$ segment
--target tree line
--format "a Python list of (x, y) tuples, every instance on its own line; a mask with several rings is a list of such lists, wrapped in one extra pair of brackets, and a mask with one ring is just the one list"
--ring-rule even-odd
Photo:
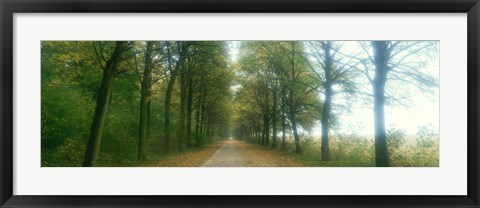
[(239, 89), (235, 97), (236, 107), (235, 128), (234, 132), (237, 137), (266, 146), (276, 148), (279, 142), (282, 150), (286, 150), (286, 137), (292, 134), (296, 153), (302, 154), (299, 132), (310, 132), (319, 119), (321, 128), (321, 145), (320, 160), (331, 161), (330, 148), (330, 138), (336, 117), (332, 109), (342, 110), (340, 104), (336, 104), (334, 98), (341, 96), (371, 105), (373, 110), (375, 165), (381, 167), (390, 166), (389, 143), (385, 126), (385, 105), (394, 103), (408, 105), (408, 95), (401, 97), (395, 95), (413, 86), (414, 90), (423, 92), (428, 95), (433, 89), (438, 88), (438, 78), (427, 72), (428, 63), (438, 58), (438, 41), (245, 41), (240, 48), (240, 59), (238, 65)]
[[(427, 95), (438, 89), (438, 77), (427, 70), (432, 62), (438, 61), (438, 41), (195, 41), (41, 41), (41, 70), (42, 166), (140, 166), (145, 161), (162, 159), (165, 155), (197, 149), (229, 137), (241, 139), (283, 151), (291, 151), (302, 156), (309, 145), (304, 134), (313, 132), (318, 125), (321, 132), (317, 161), (332, 161), (332, 139), (339, 136), (340, 115), (350, 113), (351, 107), (348, 102), (360, 103), (373, 109), (373, 117), (364, 120), (374, 123), (374, 158), (376, 166), (391, 166), (391, 158), (399, 158), (396, 150), (403, 133), (388, 130), (385, 126), (385, 106), (410, 105), (412, 95), (410, 91)], [(426, 138), (438, 134), (427, 129), (420, 129), (417, 145), (432, 149), (436, 145)], [(415, 160), (427, 160), (425, 154), (417, 154)], [(238, 59), (231, 57), (231, 51), (238, 51)]]
[[(217, 138), (225, 138), (228, 133), (231, 109), (228, 104), (231, 99), (230, 85), (233, 75), (228, 64), (228, 49), (225, 42), (218, 41), (67, 41), (42, 41), (42, 165), (51, 166), (98, 166), (98, 160), (102, 160), (101, 165), (111, 165), (115, 162), (125, 165), (124, 161), (136, 163), (143, 161), (150, 155), (184, 151), (185, 148), (192, 149), (212, 143)], [(69, 161), (58, 156), (60, 151), (77, 155)], [(65, 160), (72, 164), (62, 164), (61, 160)]]

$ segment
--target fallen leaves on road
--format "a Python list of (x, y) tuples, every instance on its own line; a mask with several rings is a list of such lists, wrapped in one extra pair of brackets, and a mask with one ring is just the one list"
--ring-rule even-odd
[(242, 150), (242, 152), (246, 161), (245, 166), (250, 167), (304, 167), (305, 165), (300, 161), (277, 150), (271, 149), (266, 147), (262, 147), (254, 144), (250, 144), (242, 141), (238, 141), (237, 147)]
[(307, 166), (299, 160), (286, 154), (273, 149), (252, 144), (243, 141), (233, 140), (229, 140), (214, 144), (200, 150), (175, 154), (164, 157), (157, 161), (142, 165), (148, 167), (197, 167), (201, 166), (226, 142), (233, 144), (241, 153), (245, 162), (237, 167), (303, 167)]
[(196, 167), (200, 166), (205, 162), (222, 146), (223, 142), (219, 142), (199, 150), (190, 152), (185, 152), (167, 156), (155, 162), (151, 162), (143, 165), (143, 166), (148, 167)]

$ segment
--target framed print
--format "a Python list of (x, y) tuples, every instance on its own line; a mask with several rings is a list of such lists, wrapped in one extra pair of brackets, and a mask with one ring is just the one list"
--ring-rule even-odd
[(342, 207), (375, 206), (420, 207), (424, 206), (479, 207), (478, 153), (479, 7), (478, 0), (456, 1), (444, 0), (400, 2), (396, 1), (282, 1), (278, 0), (242, 1), (121, 1), (4, 1), (0, 4), (2, 13), (1, 54), (1, 154), (0, 201), (2, 207), (139, 207)]

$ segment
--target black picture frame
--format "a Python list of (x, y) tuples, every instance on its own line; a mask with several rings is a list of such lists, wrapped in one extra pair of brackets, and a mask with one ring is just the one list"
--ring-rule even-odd
[[(365, 0), (224, 0), (86, 0), (82, 1), (74, 0), (0, 0), (1, 22), (1, 52), (0, 59), (1, 67), (0, 96), (1, 104), (0, 113), (1, 117), (0, 140), (0, 207), (141, 207), (281, 207), (370, 207), (374, 206), (387, 207), (480, 207), (479, 182), (479, 117), (480, 70), (479, 65), (479, 21), (480, 5), (478, 0)], [(202, 12), (214, 12), (255, 13), (259, 12), (274, 13), (288, 12), (303, 13), (307, 12), (350, 13), (467, 13), (468, 37), (468, 163), (468, 194), (464, 196), (370, 196), (230, 196), (86, 196), (35, 196), (13, 195), (13, 147), (13, 110), (15, 106), (13, 102), (13, 13), (153, 13), (155, 12), (173, 13)]]

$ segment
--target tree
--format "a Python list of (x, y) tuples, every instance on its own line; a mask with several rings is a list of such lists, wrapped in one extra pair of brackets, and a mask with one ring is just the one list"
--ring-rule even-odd
[[(336, 160), (326, 164), (371, 166), (375, 160), (376, 166), (405, 165), (435, 166), (439, 164), (435, 156), (438, 152), (437, 132), (432, 132), (426, 140), (422, 136), (416, 144), (411, 143), (403, 145), (403, 133), (385, 130), (389, 120), (389, 113), (412, 106), (423, 93), (434, 94), (438, 91), (438, 76), (437, 72), (438, 42), (434, 41), (243, 41), (239, 45), (224, 41), (48, 41), (43, 41), (41, 54), (42, 74), (41, 86), (42, 92), (42, 166), (139, 166), (150, 163), (166, 154), (179, 153), (185, 150), (193, 151), (226, 138), (232, 137), (274, 149), (286, 150), (305, 155), (297, 158), (306, 159), (320, 150), (322, 161)], [(363, 127), (347, 124), (359, 117), (350, 113), (364, 113), (364, 109), (356, 110), (357, 105), (366, 105), (373, 110), (375, 140), (370, 139), (360, 131)], [(317, 127), (321, 134), (321, 141), (316, 141)], [(230, 55), (237, 53), (239, 60)], [(415, 150), (405, 150), (415, 146)]]
[[(301, 154), (300, 136), (297, 130), (304, 124), (308, 124), (297, 118), (301, 111), (307, 111), (309, 102), (316, 99), (311, 99), (314, 95), (311, 86), (312, 85), (308, 68), (308, 63), (301, 55), (304, 51), (303, 45), (296, 41), (282, 42), (264, 42), (257, 41), (246, 43), (242, 49), (242, 54), (240, 63), (242, 69), (247, 75), (247, 81), (244, 85), (251, 89), (251, 93), (245, 93), (252, 96), (252, 100), (256, 101), (255, 107), (261, 112), (263, 129), (261, 142), (263, 145), (268, 144), (270, 132), (270, 120), (275, 128), (273, 138), (276, 138), (276, 120), (278, 113), (282, 113), (282, 148), (286, 147), (286, 133), (287, 117), (294, 136), (296, 153)], [(273, 97), (279, 90), (282, 95)], [(277, 107), (281, 107), (281, 111), (277, 112)], [(280, 102), (276, 99), (281, 98)]]
[(386, 135), (384, 114), (385, 96), (385, 86), (387, 78), (388, 69), (387, 67), (391, 50), (388, 49), (388, 42), (384, 41), (372, 41), (372, 46), (374, 54), (375, 73), (375, 77), (372, 81), (372, 86), (374, 93), (374, 112), (375, 134), (375, 151), (376, 165), (380, 167), (385, 167), (390, 166), (387, 144), (387, 139)]
[(171, 134), (170, 117), (170, 110), (171, 106), (172, 94), (174, 89), (174, 85), (178, 74), (179, 69), (182, 67), (185, 60), (185, 55), (188, 48), (189, 44), (185, 42), (176, 42), (177, 55), (178, 57), (173, 64), (174, 59), (174, 55), (171, 50), (172, 46), (171, 46), (169, 41), (167, 41), (165, 46), (167, 51), (167, 69), (170, 74), (170, 78), (168, 81), (168, 85), (166, 90), (164, 110), (164, 129), (165, 133), (163, 150), (164, 154), (168, 154), (170, 151), (170, 138)]
[(287, 79), (287, 102), (289, 117), (294, 136), (296, 151), (297, 154), (301, 154), (302, 152), (300, 145), (300, 138), (298, 133), (297, 124), (297, 113), (301, 106), (303, 102), (307, 97), (306, 95), (310, 94), (312, 90), (308, 88), (303, 79), (307, 79), (309, 77), (306, 71), (307, 65), (306, 61), (299, 56), (299, 52), (303, 52), (303, 47), (299, 43), (294, 41), (289, 41), (289, 49), (287, 49), (289, 66), (285, 74)]
[(102, 135), (103, 131), (104, 122), (108, 107), (108, 102), (110, 98), (112, 91), (113, 82), (117, 75), (121, 73), (119, 69), (120, 64), (123, 58), (124, 53), (129, 49), (127, 42), (123, 41), (118, 41), (115, 43), (115, 47), (109, 59), (106, 63), (105, 67), (103, 71), (103, 76), (100, 88), (95, 111), (90, 131), (90, 136), (87, 147), (84, 160), (83, 166), (87, 167), (94, 166), (100, 150), (101, 140)]
[(138, 160), (145, 160), (145, 142), (147, 131), (147, 123), (149, 115), (148, 112), (151, 104), (151, 100), (150, 95), (151, 97), (152, 73), (152, 57), (153, 47), (154, 43), (151, 41), (147, 41), (146, 45), (145, 54), (145, 63), (142, 82), (141, 83), (140, 113), (139, 137), (138, 150)]
[[(95, 51), (93, 46), (94, 42), (86, 41), (42, 41), (41, 46), (41, 129), (41, 147), (42, 167), (47, 166), (82, 166), (85, 153), (85, 148), (87, 141), (95, 108), (97, 94), (105, 62), (97, 61)], [(105, 42), (97, 42), (103, 45), (111, 45), (111, 43)], [(66, 146), (70, 148), (63, 148)]]
[(369, 55), (371, 61), (373, 62), (375, 75), (372, 80), (368, 67), (365, 68), (365, 75), (372, 85), (374, 100), (374, 113), (375, 135), (375, 154), (376, 166), (381, 167), (385, 167), (390, 166), (389, 156), (385, 126), (385, 117), (384, 108), (386, 101), (386, 85), (389, 79), (416, 84), (420, 89), (434, 87), (438, 87), (438, 81), (429, 75), (421, 71), (425, 66), (426, 60), (420, 57), (428, 58), (428, 56), (418, 56), (418, 54), (424, 53), (428, 55), (428, 53), (436, 53), (437, 49), (437, 42), (431, 41), (372, 41), (371, 45), (373, 52), (373, 57)]
[(315, 66), (311, 66), (314, 77), (321, 86), (312, 86), (313, 88), (322, 87), (324, 91), (324, 101), (322, 106), (321, 127), (321, 158), (324, 162), (330, 160), (329, 139), (329, 131), (332, 107), (332, 99), (336, 93), (333, 89), (334, 86), (339, 86), (347, 88), (352, 85), (351, 81), (353, 78), (348, 74), (356, 65), (352, 64), (353, 58), (348, 59), (345, 63), (340, 60), (343, 58), (337, 58), (337, 54), (341, 54), (342, 44), (334, 41), (309, 41), (308, 44), (311, 50), (310, 54), (316, 62)]

